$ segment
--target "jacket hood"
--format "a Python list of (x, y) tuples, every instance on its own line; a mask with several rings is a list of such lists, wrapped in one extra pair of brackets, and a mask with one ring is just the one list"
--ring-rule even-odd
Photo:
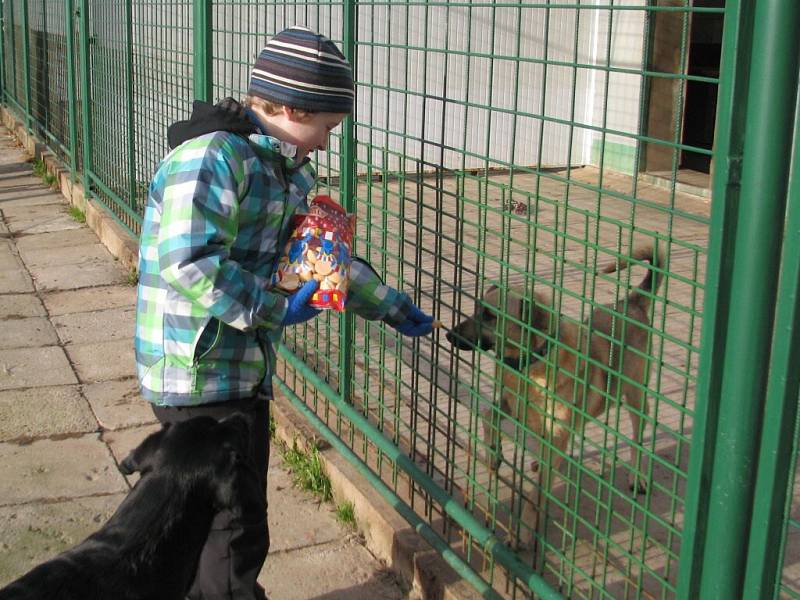
[(259, 132), (256, 125), (248, 118), (246, 110), (241, 104), (232, 98), (226, 98), (214, 105), (206, 102), (194, 100), (192, 113), (189, 119), (176, 122), (168, 127), (167, 136), (170, 150), (175, 148), (187, 140), (209, 133), (217, 131), (228, 131), (246, 137), (250, 134)]

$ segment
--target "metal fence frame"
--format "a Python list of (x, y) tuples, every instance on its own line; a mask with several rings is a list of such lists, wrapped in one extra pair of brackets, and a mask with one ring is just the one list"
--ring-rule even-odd
[[(697, 598), (755, 598), (800, 597), (800, 583), (781, 580), (787, 566), (787, 538), (800, 530), (794, 508), (800, 387), (800, 127), (798, 90), (800, 5), (794, 0), (727, 0), (719, 88), (706, 279), (697, 286), (705, 292), (691, 451), (685, 494), (672, 493), (685, 507), (676, 587), (664, 583), (660, 597)], [(140, 225), (150, 164), (139, 162), (140, 144), (151, 154), (158, 150), (158, 141), (141, 141), (134, 133), (143, 119), (134, 82), (142, 44), (158, 47), (158, 22), (136, 44), (139, 9), (135, 1), (109, 7), (92, 0), (2, 0), (1, 86), (4, 104), (63, 161), (75, 181), (134, 235)], [(457, 496), (411, 453), (398, 442), (400, 434), (375, 421), (368, 407), (353, 402), (351, 385), (360, 349), (352, 316), (331, 322), (337, 331), (306, 330), (279, 349), (285, 365), (278, 386), (308, 419), (485, 598), (532, 593), (545, 599), (580, 593), (569, 586), (558, 590), (537, 563), (510, 549), (491, 524), (483, 523), (466, 497)], [(381, 43), (359, 39), (365, 20), (390, 2), (278, 2), (257, 8), (207, 0), (175, 2), (175, 21), (162, 24), (183, 52), (173, 58), (178, 74), (169, 82), (171, 118), (185, 113), (190, 98), (209, 100), (231, 89), (247, 53), (228, 60), (225, 80), (215, 81), (216, 50), (236, 31), (221, 16), (235, 11), (237, 19), (258, 15), (260, 29), (272, 30), (279, 19), (269, 11), (314, 11), (318, 22), (339, 23), (343, 51), (355, 64), (359, 52), (380, 52)], [(358, 138), (365, 125), (349, 117), (335, 137), (334, 152), (328, 154), (323, 185), (336, 190), (349, 211), (371, 210), (372, 194), (391, 195), (388, 181), (396, 181), (401, 195), (409, 184), (439, 198), (451, 195), (468, 202), (467, 187), (478, 181), (480, 191), (494, 189), (515, 203), (514, 173), (548, 176), (542, 163), (526, 171), (509, 160), (512, 182), (491, 187), (489, 154), (484, 172), (459, 171), (454, 193), (443, 180), (458, 170), (439, 170), (423, 155), (415, 161), (404, 150), (375, 167), (373, 152), (387, 156), (391, 149)], [(518, 10), (546, 12), (543, 58), (530, 61), (546, 70), (573, 69), (573, 103), (576, 73), (588, 66), (549, 57), (551, 12), (609, 14), (607, 63), (590, 66), (605, 76), (606, 95), (612, 74), (669, 77), (669, 73), (651, 73), (644, 57), (641, 68), (620, 68), (610, 62), (614, 17), (631, 10), (644, 13), (646, 33), (659, 15), (683, 15), (684, 30), (691, 14), (704, 12), (703, 3), (688, 0), (534, 2), (403, 2), (407, 16), (418, 8), (427, 23), (429, 11)], [(359, 335), (376, 337), (395, 354), (380, 353), (380, 362), (409, 360), (415, 369), (433, 368), (421, 358), (419, 346), (405, 347), (382, 327), (367, 326)], [(600, 125), (583, 125), (599, 133), (600, 183), (580, 185), (599, 195), (609, 192), (603, 181), (603, 163), (619, 130), (609, 125), (607, 104)], [(97, 25), (106, 10), (121, 10), (116, 43), (100, 48)], [(642, 162), (641, 148), (655, 143), (677, 152), (681, 141), (652, 139), (641, 129), (625, 135), (637, 142), (635, 164)], [(124, 164), (114, 164), (105, 130), (120, 127)], [(334, 354), (326, 363), (297, 340), (306, 336)], [(576, 119), (551, 118), (542, 107), (539, 120), (574, 131)], [(113, 95), (124, 110), (108, 115), (94, 108)], [(62, 70), (47, 68), (53, 46), (67, 54)], [(385, 255), (380, 272), (405, 282), (402, 263), (394, 273)], [(513, 120), (530, 118), (515, 103), (502, 112)], [(380, 177), (366, 197), (360, 187), (377, 171)], [(442, 51), (418, 48), (420, 60), (431, 61)], [(564, 175), (548, 177), (570, 187), (570, 158)], [(453, 545), (452, 526), (461, 530), (462, 549)], [(371, 95), (385, 92), (371, 81), (363, 86)], [(610, 597), (599, 582), (588, 594)], [(539, 184), (526, 201), (539, 206)], [(599, 248), (587, 239), (583, 246), (597, 258)], [(623, 198), (646, 205), (635, 190)], [(625, 596), (650, 597), (634, 586)], [(467, 49), (467, 61), (487, 58)], [(574, 42), (577, 49), (580, 20), (576, 17)], [(704, 80), (681, 73), (679, 81)], [(389, 162), (414, 168), (388, 169)], [(508, 576), (501, 584), (496, 565)], [(411, 493), (400, 492), (405, 477)], [(400, 229), (413, 225), (400, 218)]]

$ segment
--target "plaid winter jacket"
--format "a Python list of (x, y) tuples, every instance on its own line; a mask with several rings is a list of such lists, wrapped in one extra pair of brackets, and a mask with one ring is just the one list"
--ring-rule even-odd
[[(296, 166), (281, 154), (278, 139), (255, 133), (247, 137), (219, 130), (187, 141), (171, 152), (161, 163), (151, 183), (141, 232), (135, 346), (137, 371), (143, 397), (156, 404), (175, 406), (204, 404), (252, 396), (273, 370), (275, 356), (273, 346), (280, 338), (286, 307), (286, 297), (268, 290), (276, 259), (289, 236), (290, 216), (308, 209), (306, 198), (315, 181), (315, 173), (308, 163)], [(383, 320), (394, 325), (403, 321), (412, 304), (407, 296), (385, 285), (368, 265), (355, 261), (351, 269), (347, 308), (364, 317)]]

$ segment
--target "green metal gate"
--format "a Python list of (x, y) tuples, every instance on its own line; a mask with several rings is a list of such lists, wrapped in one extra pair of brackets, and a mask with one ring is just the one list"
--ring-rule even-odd
[[(794, 0), (713, 0), (363, 1), (294, 2), (185, 0), (2, 0), (2, 89), (5, 106), (51, 149), (89, 193), (135, 235), (140, 225), (148, 181), (166, 148), (166, 126), (187, 115), (193, 99), (216, 100), (245, 93), (251, 63), (269, 36), (292, 24), (307, 25), (336, 41), (355, 65), (358, 107), (317, 158), (320, 186), (359, 216), (354, 252), (369, 261), (390, 284), (404, 289), (446, 326), (429, 338), (410, 340), (379, 323), (327, 314), (311, 324), (286, 331), (278, 377), (280, 389), (440, 553), (486, 597), (665, 598), (800, 598), (800, 504), (797, 500), (800, 214), (798, 88), (800, 5)], [(645, 242), (663, 251), (666, 262), (653, 268), (664, 282), (651, 294), (645, 347), (633, 353), (647, 365), (643, 379), (622, 377), (648, 404), (629, 411), (619, 385), (587, 386), (590, 372), (623, 373), (613, 335), (639, 326), (625, 316), (628, 295), (649, 268), (640, 261), (618, 272), (604, 272)], [(548, 371), (576, 381), (570, 397), (556, 395), (546, 380), (528, 376), (501, 358), (506, 349), (527, 350), (535, 335), (583, 366), (570, 370), (547, 354)], [(501, 290), (496, 328), (525, 334), (496, 336), (497, 352), (458, 350), (444, 333), (478, 309), (489, 309), (492, 285)], [(607, 315), (612, 324), (609, 361), (595, 359), (561, 335)], [(528, 305), (538, 297), (555, 328), (537, 325), (504, 308), (517, 292)], [(485, 458), (497, 459), (483, 431), (501, 433), (503, 456), (494, 470)], [(572, 433), (566, 447), (554, 443), (556, 428)], [(588, 412), (589, 396), (600, 398), (600, 411)], [(629, 479), (647, 488), (641, 495), (630, 490)]]

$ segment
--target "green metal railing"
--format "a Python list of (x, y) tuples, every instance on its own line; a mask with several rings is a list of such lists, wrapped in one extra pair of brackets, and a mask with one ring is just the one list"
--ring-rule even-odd
[[(278, 388), (456, 570), (486, 598), (800, 598), (800, 503), (797, 498), (800, 229), (798, 82), (800, 7), (795, 0), (332, 1), (166, 0), (160, 2), (77, 0), (2, 0), (1, 87), (5, 106), (60, 159), (89, 196), (136, 236), (140, 226), (150, 177), (166, 151), (166, 126), (187, 116), (193, 101), (244, 95), (251, 65), (269, 36), (291, 24), (306, 25), (334, 39), (355, 67), (357, 107), (316, 159), (320, 190), (332, 194), (358, 217), (354, 251), (446, 327), (423, 339), (404, 338), (383, 324), (331, 313), (286, 333), (280, 352)], [(568, 344), (565, 332), (609, 318), (613, 333), (631, 330), (629, 291), (644, 277), (646, 265), (603, 273), (640, 243), (654, 244), (665, 254), (661, 286), (652, 293), (646, 346), (633, 351), (647, 366), (642, 380), (621, 376), (631, 387), (626, 397), (616, 385), (586, 386), (592, 372), (622, 373), (620, 351), (602, 360)], [(501, 308), (497, 327), (514, 326), (528, 339), (545, 334), (563, 354), (542, 359), (548, 370), (579, 384), (559, 393), (523, 368), (510, 372), (501, 355), (521, 346), (514, 335), (498, 335), (496, 352), (458, 350), (445, 339), (444, 331), (474, 312), (492, 286), (499, 286), (502, 308), (516, 293), (557, 315), (544, 330)], [(497, 470), (486, 468), (487, 432), (500, 431), (504, 454)], [(556, 426), (572, 433), (566, 447), (553, 443)], [(646, 484), (642, 495), (629, 490), (629, 478)], [(641, 442), (626, 412), (643, 422)], [(648, 406), (637, 407), (630, 394), (641, 393)], [(588, 413), (590, 398), (599, 399), (600, 411)]]

